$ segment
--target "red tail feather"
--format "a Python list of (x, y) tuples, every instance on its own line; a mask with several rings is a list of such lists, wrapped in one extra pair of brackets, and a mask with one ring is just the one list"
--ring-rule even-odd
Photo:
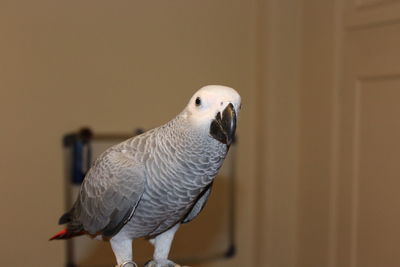
[(85, 234), (83, 233), (85, 232), (72, 233), (67, 230), (69, 229), (64, 229), (62, 230), (50, 238), (49, 241), (57, 239), (68, 239), (77, 236)]

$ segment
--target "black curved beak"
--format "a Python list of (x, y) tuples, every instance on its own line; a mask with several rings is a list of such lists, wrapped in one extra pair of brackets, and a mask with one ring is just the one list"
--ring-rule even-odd
[(212, 137), (221, 142), (229, 146), (233, 142), (235, 134), (237, 117), (233, 104), (230, 103), (224, 110), (221, 115), (219, 111), (215, 118), (212, 122), (210, 128), (210, 133)]

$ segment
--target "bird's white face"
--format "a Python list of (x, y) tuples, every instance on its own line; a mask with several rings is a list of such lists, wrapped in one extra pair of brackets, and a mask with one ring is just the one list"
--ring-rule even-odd
[[(190, 100), (186, 108), (184, 113), (188, 118), (194, 127), (205, 130), (210, 130), (210, 135), (225, 135), (223, 136), (234, 134), (236, 127), (236, 120), (241, 108), (241, 97), (235, 90), (229, 87), (217, 85), (210, 85), (202, 88), (195, 93)], [(219, 140), (225, 137), (217, 137), (215, 138), (222, 142), (226, 141), (230, 143), (231, 140)], [(210, 128), (216, 127), (220, 129), (211, 130)], [(220, 132), (222, 133), (216, 133), (215, 131)], [(233, 138), (233, 136), (228, 138)]]

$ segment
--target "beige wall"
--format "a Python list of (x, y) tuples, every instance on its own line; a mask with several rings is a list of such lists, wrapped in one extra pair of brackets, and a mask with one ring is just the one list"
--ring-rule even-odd
[(253, 247), (254, 190), (256, 133), (254, 129), (258, 119), (255, 113), (255, 63), (256, 53), (255, 46), (256, 34), (254, 1), (243, 0), (205, 1), (41, 1), (0, 1), (0, 60), (1, 184), (0, 195), (1, 225), (0, 257), (2, 266), (10, 266), (23, 263), (32, 266), (63, 266), (63, 242), (47, 242), (48, 237), (58, 229), (56, 222), (63, 209), (63, 168), (61, 138), (65, 133), (87, 125), (100, 132), (128, 132), (138, 126), (149, 128), (166, 121), (182, 109), (193, 92), (205, 84), (225, 84), (236, 88), (240, 91), (244, 103), (239, 128), (241, 154), (239, 160), (239, 193), (243, 198), (239, 204), (238, 218), (247, 218), (239, 223), (239, 255), (230, 265), (242, 266), (246, 262), (251, 264)]
[(256, 228), (260, 232), (257, 238), (259, 249), (256, 257), (258, 266), (295, 266), (297, 259), (297, 220), (299, 145), (299, 95), (301, 76), (301, 21), (302, 9), (300, 1), (290, 0), (273, 0), (269, 1), (259, 1), (259, 24), (259, 48), (258, 69), (259, 95), (257, 105), (261, 118), (257, 130), (260, 143), (257, 160), (258, 181), (257, 202), (258, 215)]
[(301, 111), (300, 144), (299, 194), (298, 253), (298, 266), (330, 266), (331, 259), (332, 223), (331, 192), (332, 188), (334, 167), (333, 155), (338, 147), (335, 141), (335, 125), (336, 121), (335, 106), (338, 79), (336, 70), (338, 62), (337, 39), (335, 26), (337, 1), (323, 1), (313, 0), (311, 1), (304, 1), (302, 26), (303, 30), (302, 52), (303, 56), (302, 69)]

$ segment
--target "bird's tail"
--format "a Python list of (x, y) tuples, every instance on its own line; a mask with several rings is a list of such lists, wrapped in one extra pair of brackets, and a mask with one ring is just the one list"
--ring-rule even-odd
[(69, 231), (67, 228), (62, 230), (50, 238), (49, 241), (53, 240), (68, 239), (73, 237), (78, 236), (85, 234), (86, 233), (82, 231), (78, 232), (75, 232)]
[(82, 235), (87, 233), (83, 230), (83, 226), (80, 223), (73, 220), (74, 216), (75, 208), (75, 204), (74, 207), (68, 212), (61, 216), (59, 220), (59, 224), (67, 224), (67, 227), (57, 233), (48, 240), (52, 241), (50, 240), (68, 239), (73, 237)]

